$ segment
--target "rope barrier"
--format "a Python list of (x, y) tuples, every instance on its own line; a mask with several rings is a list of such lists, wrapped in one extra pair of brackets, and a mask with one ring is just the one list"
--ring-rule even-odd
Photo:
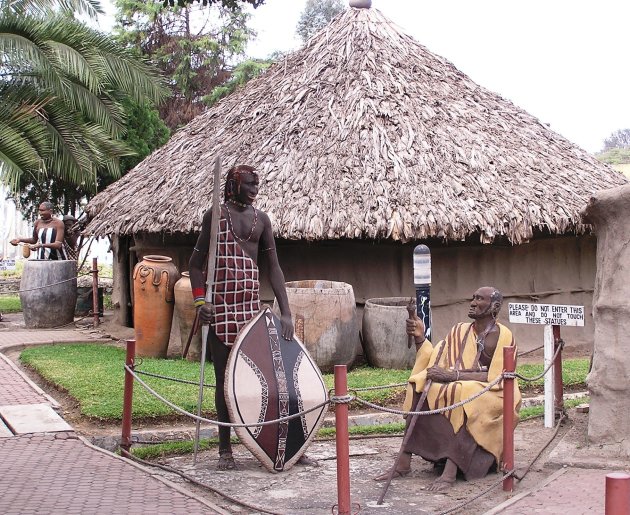
[(47, 329), (57, 329), (75, 324), (86, 318), (94, 316), (94, 314), (91, 309), (86, 316), (84, 316), (72, 321), (68, 323), (57, 326), (54, 326)]
[(522, 474), (518, 475), (515, 472), (514, 477), (520, 482), (525, 477), (533, 465), (556, 437), (558, 433), (562, 423), (568, 418), (564, 412), (560, 417), (556, 425), (554, 432), (549, 440), (544, 444), (536, 455), (533, 459), (527, 466)]
[(406, 387), (409, 383), (407, 382), (405, 383), (400, 383), (378, 386), (367, 387), (355, 388), (351, 388), (351, 390), (356, 392), (363, 391), (369, 391), (385, 389), (402, 387)]
[(521, 352), (516, 355), (519, 357), (524, 356), (535, 352), (544, 348), (544, 345), (541, 345), (537, 347), (536, 348)]
[[(329, 400), (307, 410), (285, 417), (274, 420), (252, 424), (237, 424), (217, 421), (198, 416), (183, 409), (169, 401), (154, 390), (137, 376), (138, 374), (186, 384), (197, 385), (197, 382), (162, 375), (133, 369), (125, 364), (125, 368), (129, 371), (147, 391), (179, 413), (199, 421), (226, 427), (253, 427), (269, 425), (299, 417), (316, 410), (327, 404), (348, 404), (354, 401), (362, 405), (384, 412), (404, 416), (423, 416), (439, 414), (454, 410), (467, 404), (478, 398), (498, 384), (505, 378), (518, 378), (528, 381), (534, 381), (543, 376), (548, 371), (549, 367), (538, 377), (528, 378), (514, 372), (504, 372), (478, 392), (469, 397), (451, 405), (426, 411), (405, 411), (378, 405), (354, 395), (336, 396), (331, 396), (329, 390)], [(351, 389), (352, 392), (365, 391), (376, 387)], [(216, 385), (204, 384), (204, 387), (216, 388)], [(399, 386), (401, 385), (387, 385), (383, 387)]]
[(329, 401), (333, 404), (350, 404), (356, 397), (351, 395), (337, 396), (330, 396), (329, 394)]
[(329, 399), (309, 409), (284, 417), (269, 421), (246, 424), (231, 423), (218, 421), (195, 415), (176, 405), (158, 393), (149, 386), (141, 379), (135, 373), (131, 367), (124, 365), (124, 367), (133, 377), (139, 383), (150, 393), (177, 412), (198, 421), (225, 427), (257, 427), (270, 425), (294, 419), (319, 409), (331, 403)]
[(503, 380), (505, 373), (499, 376), (480, 391), (468, 398), (451, 405), (431, 410), (414, 412), (416, 411), (408, 411), (398, 410), (377, 405), (358, 397), (354, 400), (359, 403), (381, 411), (405, 416), (410, 415), (414, 416), (418, 415), (420, 416), (438, 414), (453, 410), (475, 400)]
[(505, 373), (507, 377), (514, 378), (518, 378), (527, 382), (532, 382), (540, 379), (544, 377), (547, 373), (554, 365), (555, 360), (558, 355), (564, 347), (564, 341), (559, 339), (559, 344), (554, 355), (550, 361), (549, 365), (544, 369), (542, 373), (537, 376), (533, 377), (527, 377), (517, 373)]
[(453, 513), (457, 511), (485, 495), (498, 486), (506, 479), (512, 475), (514, 475), (514, 470), (505, 473), (503, 477), (499, 480), (492, 484), (491, 486), (467, 500), (449, 509), (440, 512), (435, 515), (447, 515)]
[[(135, 373), (147, 376), (180, 383), (185, 384), (190, 384), (195, 386), (199, 386), (199, 382), (182, 379), (172, 377), (158, 374), (139, 370), (137, 370), (137, 367), (134, 367)], [(209, 388), (216, 388), (216, 385), (213, 385), (204, 383), (203, 386)]]
[(68, 279), (53, 283), (33, 288), (26, 289), (22, 290), (22, 289), (18, 290), (18, 293), (22, 293), (46, 288), (60, 284), (61, 284), (75, 280), (79, 277), (90, 275), (92, 274), (88, 273), (86, 274), (82, 274)]
[[(550, 369), (565, 343), (560, 339), (558, 347), (550, 363), (541, 374), (532, 378), (524, 376), (515, 372), (504, 372), (478, 392), (471, 396), (451, 405), (431, 410), (417, 412), (392, 409), (377, 405), (352, 394), (348, 394), (339, 396), (331, 395), (332, 390), (329, 390), (327, 400), (307, 410), (273, 420), (249, 424), (242, 424), (222, 422), (195, 415), (176, 405), (155, 391), (140, 378), (138, 374), (186, 384), (198, 385), (196, 382), (162, 375), (143, 371), (135, 371), (135, 365), (124, 365), (125, 370), (151, 394), (179, 413), (198, 421), (225, 427), (257, 427), (270, 425), (300, 417), (330, 404), (348, 404), (354, 401), (380, 411), (406, 416), (419, 416), (439, 414), (454, 410), (478, 398), (505, 379), (519, 378), (525, 381), (535, 381), (543, 377)], [(518, 480), (522, 480), (531, 467), (557, 435), (561, 424), (567, 416), (562, 416), (559, 420), (551, 439), (543, 446), (522, 475), (518, 476), (514, 469), (507, 472), (497, 481), (488, 488), (467, 500), (447, 510), (440, 512), (436, 515), (448, 515), (459, 510), (483, 496), (512, 476)], [(156, 466), (177, 474), (186, 479), (212, 491), (212, 488), (170, 467), (146, 462), (152, 466)], [(405, 386), (406, 383), (351, 389), (353, 393), (365, 391)], [(224, 497), (244, 506), (255, 509), (264, 513), (274, 513), (258, 507), (249, 506), (224, 495)], [(126, 455), (133, 459), (137, 459), (128, 453), (123, 450)], [(216, 387), (204, 383), (203, 387)], [(539, 349), (533, 349), (529, 353)]]

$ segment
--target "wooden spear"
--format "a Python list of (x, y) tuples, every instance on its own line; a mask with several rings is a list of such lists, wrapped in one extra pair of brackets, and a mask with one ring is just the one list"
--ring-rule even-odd
[[(405, 448), (413, 432), (416, 423), (420, 415), (411, 415), (412, 418), (408, 427), (405, 432), (402, 444), (394, 464), (390, 471), (387, 479), (377, 503), (380, 506), (383, 502), (384, 498), (393, 478)], [(429, 390), (433, 380), (426, 379), (424, 388), (420, 398), (414, 409), (414, 412), (422, 411), (422, 407), (428, 395)], [(446, 341), (444, 341), (438, 352), (435, 362), (435, 365), (439, 365), (439, 363), (446, 345)]]
[[(205, 301), (211, 303), (213, 299), (215, 267), (217, 248), (218, 232), (220, 220), (220, 189), (221, 167), (221, 157), (217, 156), (214, 163), (214, 175), (210, 240), (209, 244), (208, 255), (206, 287)], [(209, 327), (208, 325), (202, 325), (201, 353), (200, 374), (197, 410), (197, 416), (201, 417), (205, 376), (205, 368)], [(193, 463), (196, 464), (199, 445), (200, 431), (200, 420), (196, 419), (196, 424), (194, 446), (194, 456)]]

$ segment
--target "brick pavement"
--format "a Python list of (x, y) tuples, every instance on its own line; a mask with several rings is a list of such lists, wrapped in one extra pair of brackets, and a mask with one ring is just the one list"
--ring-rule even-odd
[(0, 354), (0, 406), (8, 406), (30, 404), (50, 403), (48, 398), (38, 387), (33, 387), (25, 377), (11, 364), (9, 360)]
[(4, 348), (21, 345), (25, 345), (70, 342), (84, 342), (92, 339), (89, 335), (77, 330), (24, 330), (14, 331), (0, 330), (0, 350)]
[(225, 513), (211, 505), (183, 492), (181, 488), (157, 478), (125, 460), (105, 452), (97, 450), (71, 434), (60, 433), (55, 435), (50, 434), (32, 435), (0, 439), (0, 454), (3, 458), (2, 467), (5, 472), (0, 483), (0, 513), (7, 515), (17, 515), (41, 513), (54, 514), (100, 514), (104, 513), (129, 514), (178, 514)]
[(606, 474), (614, 471), (610, 470), (594, 469), (564, 468), (554, 479), (535, 491), (517, 500), (500, 511), (492, 512), (513, 515), (552, 514), (576, 515), (589, 514), (603, 514), (605, 499), (605, 482)]
[[(73, 432), (57, 433), (38, 433), (0, 438), (0, 461), (2, 468), (0, 479), (0, 512), (4, 515), (45, 513), (50, 514), (185, 514), (228, 513), (217, 506), (129, 461), (88, 444)], [(0, 406), (13, 406), (46, 403), (54, 406), (56, 403), (16, 369), (4, 355), (0, 354)], [(83, 332), (70, 330), (9, 331), (3, 328), (0, 332), (0, 350), (23, 345), (85, 341), (91, 340)]]

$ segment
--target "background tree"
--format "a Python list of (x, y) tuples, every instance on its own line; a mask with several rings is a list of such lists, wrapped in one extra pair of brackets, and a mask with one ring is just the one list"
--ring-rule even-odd
[(255, 59), (247, 59), (236, 66), (231, 73), (231, 78), (221, 85), (214, 88), (209, 95), (204, 96), (203, 99), (206, 105), (211, 106), (222, 98), (232, 93), (239, 87), (245, 84), (250, 80), (256, 77), (273, 64), (274, 60), (270, 59), (265, 60)]
[[(158, 112), (151, 103), (147, 102), (138, 103), (128, 98), (122, 101), (122, 105), (126, 113), (127, 122), (125, 135), (123, 139), (128, 146), (134, 151), (133, 155), (123, 157), (120, 161), (120, 167), (122, 175), (133, 168), (153, 151), (166, 143), (170, 136), (170, 130), (160, 117)], [(102, 177), (99, 183), (99, 190), (109, 185), (108, 177)]]
[(323, 28), (336, 16), (340, 13), (345, 10), (345, 3), (340, 0), (307, 0), (304, 10), (301, 15), (297, 25), (296, 32), (305, 44), (310, 37)]
[(167, 93), (157, 72), (143, 61), (118, 45), (109, 37), (72, 18), (72, 10), (80, 3), (88, 4), (84, 12), (99, 12), (96, 0), (60, 0), (16, 1), (0, 0), (0, 135), (0, 181), (7, 186), (12, 194), (25, 196), (55, 190), (65, 204), (76, 205), (76, 196), (96, 193), (100, 176), (114, 178), (120, 177), (119, 159), (135, 152), (122, 140), (126, 129), (126, 114), (122, 102), (127, 98), (139, 103), (160, 101)]
[[(167, 142), (170, 135), (169, 129), (160, 118), (156, 108), (148, 102), (138, 103), (128, 97), (120, 102), (124, 110), (126, 119), (125, 133), (120, 139), (133, 152), (120, 158), (119, 163), (121, 176), (134, 167), (154, 150), (160, 147)], [(82, 205), (89, 201), (95, 193), (59, 178), (44, 178), (34, 182), (29, 181), (29, 177), (24, 176), (12, 197), (17, 206), (26, 219), (33, 221), (38, 217), (37, 207), (42, 199), (46, 199), (53, 203), (57, 212), (79, 216)], [(97, 191), (101, 191), (118, 178), (109, 174), (97, 173)]]
[(604, 144), (604, 151), (614, 149), (619, 149), (630, 148), (630, 129), (621, 129), (612, 133), (609, 137), (605, 139)]
[(236, 2), (230, 9), (218, 4), (209, 8), (200, 4), (181, 7), (165, 7), (160, 3), (146, 2), (142, 0), (116, 0), (117, 18), (116, 35), (123, 45), (137, 49), (161, 70), (168, 79), (172, 95), (160, 108), (160, 115), (170, 129), (174, 129), (187, 123), (204, 110), (203, 97), (230, 77), (229, 65), (238, 56), (244, 53), (247, 42), (253, 33), (246, 26), (248, 16), (243, 10), (243, 2)]
[(623, 173), (630, 178), (630, 129), (621, 129), (612, 133), (604, 142), (604, 150), (596, 155), (597, 159), (612, 166), (615, 169)]
[(175, 7), (173, 6), (184, 7), (196, 3), (198, 3), (204, 6), (216, 4), (220, 4), (224, 7), (230, 9), (234, 9), (238, 7), (242, 4), (249, 4), (256, 8), (264, 4), (266, 0), (163, 0), (163, 6)]

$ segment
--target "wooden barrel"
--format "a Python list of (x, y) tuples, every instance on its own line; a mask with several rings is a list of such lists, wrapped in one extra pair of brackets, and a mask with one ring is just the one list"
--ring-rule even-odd
[(133, 278), (133, 291), (134, 295), (133, 304), (134, 324), (136, 343), (136, 355), (141, 356), (159, 357), (166, 358), (174, 309), (174, 286), (180, 277), (179, 273), (170, 257), (155, 255), (147, 255), (134, 267)]
[(285, 283), (297, 337), (302, 341), (321, 370), (325, 372), (332, 371), (335, 365), (351, 365), (355, 358), (357, 350), (360, 346), (358, 326), (356, 320), (356, 304), (352, 286), (347, 283), (323, 280), (305, 280)]
[(409, 302), (409, 297), (390, 297), (388, 298), (375, 298), (367, 300), (363, 311), (362, 332), (364, 347), (368, 361), (372, 366), (391, 369), (410, 369), (415, 361), (415, 344), (409, 349), (407, 344), (408, 340), (406, 332), (406, 321), (408, 317), (407, 306)]
[[(196, 309), (193, 304), (192, 289), (189, 274), (189, 272), (183, 272), (181, 277), (174, 286), (175, 308), (175, 314), (179, 327), (181, 344), (183, 352), (185, 346), (195, 319)], [(199, 361), (201, 354), (201, 328), (192, 338), (187, 357), (187, 359), (193, 361)]]
[(27, 260), (24, 264), (19, 293), (26, 328), (52, 328), (72, 323), (74, 319), (74, 314), (77, 295), (77, 261), (47, 260)]

